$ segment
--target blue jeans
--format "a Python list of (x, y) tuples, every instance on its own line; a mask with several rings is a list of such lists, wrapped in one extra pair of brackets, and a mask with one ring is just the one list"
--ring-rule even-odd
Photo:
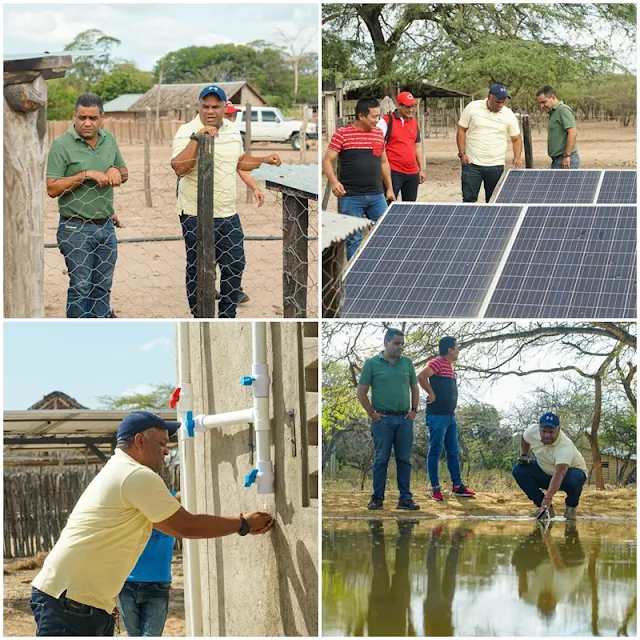
[[(214, 218), (214, 238), (216, 263), (221, 272), (220, 291), (221, 297), (218, 307), (218, 317), (223, 318), (235, 318), (237, 305), (241, 295), (241, 280), (246, 263), (243, 243), (244, 237), (239, 214), (226, 218)], [(197, 302), (197, 216), (192, 216), (181, 214), (180, 219), (186, 247), (186, 286), (188, 302), (192, 315), (196, 318)]]
[(446, 453), (446, 460), (453, 486), (458, 486), (462, 484), (459, 460), (459, 448), (457, 423), (454, 415), (442, 415), (426, 414), (426, 424), (429, 434), (429, 449), (427, 459), (427, 467), (431, 488), (439, 487), (438, 472), (438, 466), (440, 455), (444, 446)]
[(486, 202), (489, 202), (492, 194), (504, 170), (504, 165), (490, 166), (482, 166), (469, 163), (462, 165), (462, 188), (463, 202), (476, 202), (483, 182), (485, 191)]
[[(577, 151), (571, 153), (570, 160), (570, 169), (579, 169), (579, 156)], [(552, 157), (551, 169), (562, 169), (563, 156)]]
[(68, 318), (105, 318), (111, 313), (110, 296), (117, 255), (117, 241), (113, 219), (102, 225), (74, 220), (66, 220), (61, 217), (57, 232), (57, 244), (64, 258), (69, 276), (69, 285), (66, 310)]
[(128, 635), (137, 637), (146, 636), (158, 637), (162, 635), (168, 612), (170, 586), (171, 582), (142, 582), (126, 581), (118, 597), (118, 607), (123, 623)]
[[(341, 213), (347, 215), (361, 218), (365, 217), (374, 222), (378, 221), (387, 208), (387, 202), (383, 193), (372, 195), (358, 195), (344, 196), (340, 198)], [(347, 260), (350, 260), (357, 250), (361, 242), (362, 236), (361, 231), (357, 231), (346, 239), (346, 244)]]
[(32, 586), (30, 604), (36, 623), (36, 636), (114, 636), (115, 622), (113, 616), (105, 610), (79, 603), (65, 597), (65, 592), (58, 598), (53, 598)]
[[(531, 462), (523, 465), (515, 464), (512, 470), (513, 476), (517, 483), (527, 496), (538, 507), (541, 505), (544, 495), (540, 488), (548, 489), (552, 476), (544, 472), (540, 467), (537, 462)], [(567, 496), (565, 502), (566, 506), (571, 507), (578, 507), (579, 500), (586, 478), (586, 474), (581, 470), (577, 468), (569, 468), (560, 487), (561, 490), (566, 492)]]
[(375, 423), (371, 422), (371, 432), (375, 449), (375, 459), (373, 467), (373, 491), (372, 498), (377, 497), (384, 500), (388, 466), (393, 446), (395, 454), (397, 473), (397, 483), (400, 495), (398, 500), (409, 500), (413, 498), (410, 489), (411, 468), (410, 455), (413, 442), (413, 421), (406, 419), (402, 416), (383, 415), (382, 419)]

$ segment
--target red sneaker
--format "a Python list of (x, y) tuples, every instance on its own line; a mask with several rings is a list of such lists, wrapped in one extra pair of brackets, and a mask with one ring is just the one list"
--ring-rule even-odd
[(438, 501), (444, 501), (444, 498), (442, 493), (440, 489), (440, 487), (430, 488), (430, 497), (435, 500)]
[(461, 485), (452, 488), (452, 494), (458, 497), (475, 497), (476, 493), (469, 489), (465, 485), (461, 484)]

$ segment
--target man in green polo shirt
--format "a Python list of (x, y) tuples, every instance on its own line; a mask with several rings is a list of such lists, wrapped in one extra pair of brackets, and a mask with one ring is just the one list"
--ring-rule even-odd
[[(373, 493), (367, 509), (378, 510), (383, 508), (388, 466), (393, 446), (395, 454), (399, 495), (398, 509), (409, 510), (416, 510), (420, 507), (413, 501), (410, 489), (411, 466), (410, 457), (413, 440), (413, 422), (416, 416), (419, 400), (419, 387), (413, 363), (409, 358), (402, 355), (404, 347), (404, 333), (397, 329), (387, 329), (384, 338), (384, 350), (366, 361), (362, 369), (357, 391), (358, 400), (371, 419), (371, 432), (375, 448), (375, 459), (373, 469)], [(371, 387), (371, 402), (367, 395)]]
[(50, 197), (58, 199), (60, 218), (57, 234), (58, 247), (64, 257), (69, 277), (66, 311), (69, 318), (114, 317), (110, 305), (110, 296), (117, 254), (115, 227), (120, 225), (113, 206), (113, 188), (122, 185), (128, 178), (128, 171), (113, 134), (101, 129), (103, 122), (103, 105), (99, 95), (87, 93), (79, 96), (75, 106), (72, 128), (52, 142), (48, 156), (46, 176), (47, 192)]
[(574, 114), (570, 107), (558, 99), (555, 89), (545, 84), (536, 94), (538, 104), (542, 110), (549, 114), (548, 127), (548, 154), (552, 160), (551, 169), (579, 169), (579, 159), (577, 143), (577, 128)]

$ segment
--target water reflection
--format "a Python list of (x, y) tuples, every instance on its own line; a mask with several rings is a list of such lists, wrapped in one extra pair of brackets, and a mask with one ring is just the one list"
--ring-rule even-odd
[(636, 577), (635, 523), (555, 522), (546, 528), (531, 521), (449, 521), (442, 524), (432, 520), (373, 520), (325, 523), (323, 534), (323, 635), (372, 636), (482, 636), (635, 635)]

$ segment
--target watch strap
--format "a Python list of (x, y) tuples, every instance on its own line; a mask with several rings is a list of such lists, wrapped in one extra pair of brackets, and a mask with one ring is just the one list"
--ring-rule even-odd
[(199, 139), (198, 134), (197, 136), (195, 132), (191, 134), (190, 137), (191, 140), (198, 141)]
[(240, 514), (240, 518), (241, 524), (238, 534), (241, 536), (245, 536), (250, 532), (250, 528), (248, 523), (246, 519), (244, 518), (242, 514)]

